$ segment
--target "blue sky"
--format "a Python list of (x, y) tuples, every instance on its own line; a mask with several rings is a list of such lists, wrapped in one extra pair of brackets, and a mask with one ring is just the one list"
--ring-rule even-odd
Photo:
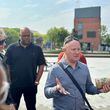
[(29, 27), (33, 30), (35, 30), (41, 33), (46, 33), (50, 28), (55, 26), (58, 27), (66, 27), (64, 28), (69, 30), (70, 32), (73, 27), (74, 11), (74, 9), (79, 7), (81, 8), (86, 7), (101, 6), (101, 23), (107, 26), (109, 32), (110, 34), (110, 13), (109, 15), (110, 7), (110, 0), (71, 0), (0, 0), (0, 27), (25, 27), (25, 26)]

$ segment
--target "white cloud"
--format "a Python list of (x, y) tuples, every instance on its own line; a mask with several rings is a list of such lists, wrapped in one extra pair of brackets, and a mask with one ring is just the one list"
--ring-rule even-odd
[(28, 4), (24, 5), (24, 8), (29, 8), (29, 7), (33, 8), (38, 7), (38, 4)]
[(33, 23), (32, 21), (32, 24), (30, 26), (31, 28), (38, 31), (42, 33), (46, 33), (48, 30), (49, 29), (55, 26), (58, 27), (63, 27), (69, 30), (70, 32), (72, 30), (73, 26), (73, 22), (74, 16), (73, 15), (73, 11), (66, 11), (68, 12), (58, 13), (57, 15), (49, 16), (49, 17), (42, 19), (44, 20), (37, 21)]
[(32, 0), (26, 0), (26, 2), (31, 3), (34, 1)]
[(70, 0), (57, 0), (56, 4), (61, 4), (69, 1)]
[(9, 15), (11, 14), (11, 10), (8, 8), (0, 8), (0, 20), (7, 19), (8, 19)]
[(67, 13), (74, 12), (74, 8), (72, 9), (71, 7), (70, 9), (66, 9), (59, 12), (59, 14)]
[(30, 20), (35, 20), (39, 18), (40, 17), (37, 13), (37, 15), (34, 15), (27, 18)]

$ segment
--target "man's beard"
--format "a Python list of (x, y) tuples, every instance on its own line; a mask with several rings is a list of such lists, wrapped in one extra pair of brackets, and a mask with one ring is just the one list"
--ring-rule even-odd
[(32, 41), (24, 42), (26, 41), (21, 41), (21, 44), (25, 46), (28, 46), (31, 42)]

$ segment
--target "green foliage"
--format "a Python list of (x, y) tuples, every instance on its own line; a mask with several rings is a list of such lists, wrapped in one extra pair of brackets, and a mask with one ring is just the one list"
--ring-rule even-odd
[(38, 37), (36, 38), (43, 36), (38, 32), (34, 32), (33, 35), (34, 37)]
[(61, 47), (63, 44), (64, 38), (68, 36), (69, 34), (69, 32), (65, 29), (63, 27), (59, 28), (54, 27), (54, 28), (49, 29), (47, 33), (48, 39), (48, 40), (52, 42), (53, 48), (57, 47)]
[(54, 27), (54, 28), (49, 29), (47, 33), (48, 36), (50, 41), (55, 41), (56, 43), (56, 39), (58, 32), (58, 28)]
[(101, 28), (101, 41), (102, 45), (104, 43), (106, 43), (107, 30), (107, 27), (104, 25), (102, 25)]
[(69, 32), (65, 29), (62, 27), (60, 29), (59, 27), (57, 40), (57, 45), (58, 47), (62, 46), (65, 38), (66, 37), (69, 35)]
[[(69, 35), (69, 32), (63, 27), (60, 28), (54, 27), (50, 29), (49, 29), (47, 33), (48, 34), (42, 34), (38, 32), (34, 32), (33, 35), (33, 36), (37, 38), (42, 37), (43, 39), (43, 44), (45, 44), (49, 41), (51, 41), (54, 48), (59, 47), (61, 47), (63, 44), (64, 38)], [(12, 43), (17, 41), (19, 39), (19, 35), (20, 29), (18, 28), (6, 28), (4, 29), (7, 36), (6, 44), (8, 45)]]
[(46, 44), (49, 40), (48, 36), (46, 35), (48, 34), (42, 34), (43, 42), (43, 44)]
[(110, 34), (108, 34), (108, 31), (106, 30), (108, 30), (106, 26), (104, 25), (102, 25), (101, 28), (101, 42), (102, 44), (106, 44), (110, 45)]
[(106, 44), (110, 45), (110, 34), (107, 34), (106, 39)]
[(47, 34), (42, 34), (38, 32), (34, 32), (33, 35), (34, 37), (38, 38), (42, 37), (40, 38), (43, 38), (43, 44), (46, 44), (47, 40), (48, 42), (48, 38)]
[(18, 28), (5, 28), (4, 30), (7, 36), (6, 44), (8, 45), (12, 43), (17, 41), (19, 38), (19, 33), (20, 29)]

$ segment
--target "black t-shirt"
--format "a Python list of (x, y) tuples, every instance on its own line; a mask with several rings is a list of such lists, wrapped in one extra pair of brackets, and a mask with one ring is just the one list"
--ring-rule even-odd
[(21, 46), (19, 42), (11, 45), (10, 45), (6, 52), (5, 59), (6, 59), (6, 63), (9, 65), (10, 69), (11, 85), (13, 87), (22, 87), (33, 86), (34, 84), (34, 80), (35, 82), (36, 76), (37, 66), (44, 65), (46, 64), (44, 56), (42, 50), (39, 46), (36, 45), (31, 43), (30, 45), (25, 48)]

